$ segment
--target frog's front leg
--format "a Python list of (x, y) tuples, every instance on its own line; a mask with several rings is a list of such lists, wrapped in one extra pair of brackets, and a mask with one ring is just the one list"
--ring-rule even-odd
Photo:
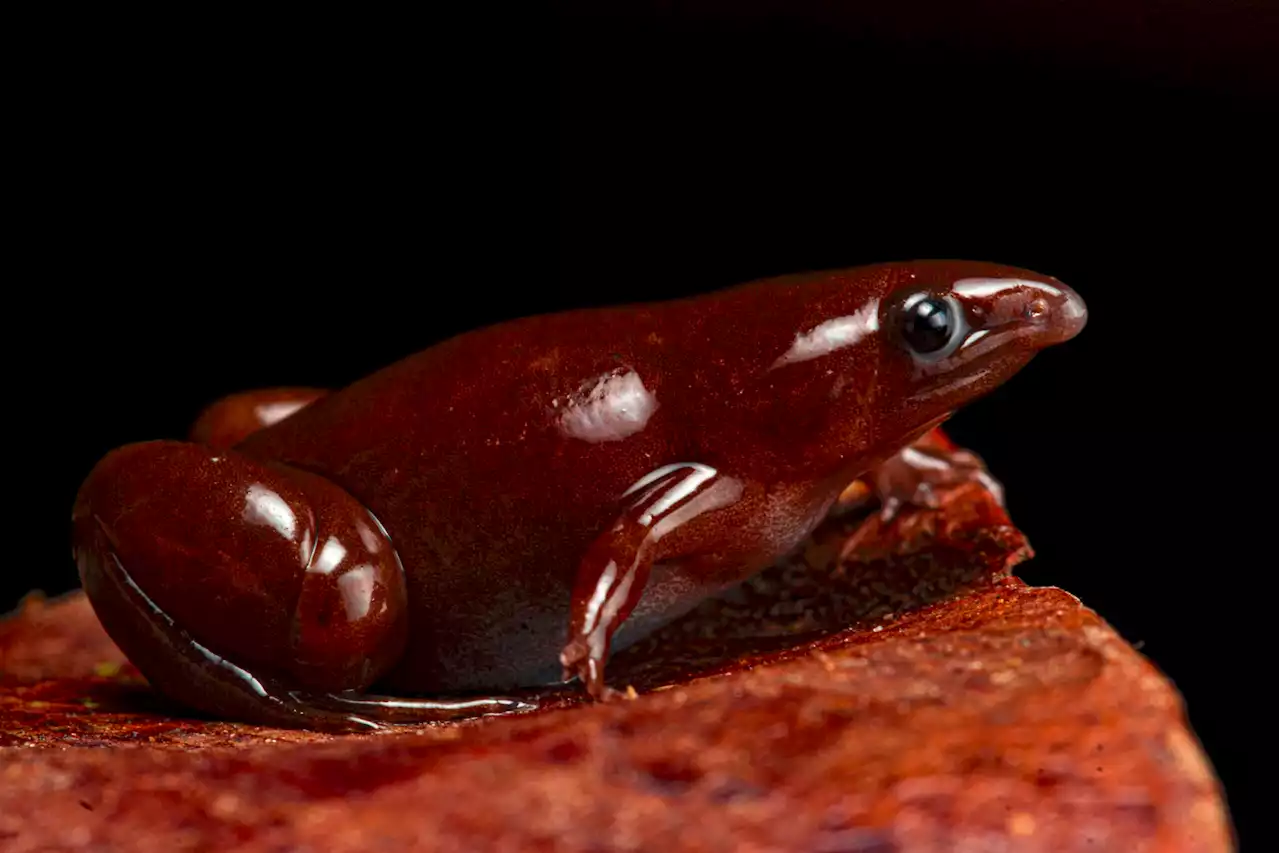
[(232, 394), (215, 401), (201, 412), (190, 429), (189, 436), (191, 441), (218, 448), (232, 447), (259, 430), (279, 422), (329, 393), (323, 389), (307, 387), (277, 387), (258, 389)]
[(604, 667), (614, 634), (640, 602), (654, 564), (682, 557), (721, 538), (729, 515), (741, 511), (739, 503), (744, 491), (743, 483), (703, 464), (689, 463), (661, 467), (635, 483), (622, 497), (628, 502), (614, 523), (591, 544), (580, 564), (573, 591), (569, 638), (560, 655), (565, 680), (577, 675), (593, 698), (605, 698), (615, 693), (604, 684)]
[(403, 569), (393, 545), (377, 520), (344, 490), (317, 475), (197, 444), (159, 441), (130, 445), (106, 455), (85, 481), (72, 512), (74, 553), (86, 594), (109, 635), (156, 689), (182, 704), (222, 718), (266, 724), (348, 730), (393, 723), (436, 721), (529, 709), (528, 703), (503, 697), (424, 700), (363, 695), (401, 657), (406, 639), (408, 619)]
[(863, 488), (853, 487), (842, 496), (842, 503), (855, 504), (862, 499), (873, 497), (879, 499), (881, 520), (888, 523), (906, 507), (935, 508), (939, 505), (937, 492), (974, 482), (991, 492), (998, 503), (1004, 504), (1004, 487), (991, 475), (982, 459), (973, 453), (958, 447), (938, 429), (934, 429), (875, 467), (860, 479)]
[(894, 521), (907, 509), (936, 509), (939, 505), (939, 493), (974, 482), (987, 490), (1000, 505), (1004, 505), (1004, 487), (991, 474), (980, 457), (955, 445), (941, 430), (936, 428), (870, 470), (847, 488), (838, 502), (841, 509), (857, 508), (878, 500), (880, 511), (868, 517), (846, 542), (842, 551), (842, 558), (856, 551), (863, 542)]

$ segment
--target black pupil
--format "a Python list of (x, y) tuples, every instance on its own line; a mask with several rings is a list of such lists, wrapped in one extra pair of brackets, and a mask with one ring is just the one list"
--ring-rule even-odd
[(950, 306), (944, 301), (926, 297), (914, 303), (906, 313), (903, 332), (905, 340), (916, 352), (924, 354), (937, 352), (945, 347), (951, 338), (953, 321)]

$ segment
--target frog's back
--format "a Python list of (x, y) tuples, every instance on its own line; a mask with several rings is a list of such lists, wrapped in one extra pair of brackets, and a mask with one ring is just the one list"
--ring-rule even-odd
[(841, 275), (757, 281), (693, 299), (531, 317), (468, 333), (418, 353), (314, 404), (246, 441), (240, 449), (320, 473), (364, 503), (386, 527), (405, 567), (410, 599), (410, 647), (402, 665), (391, 675), (392, 686), (404, 690), (506, 689), (556, 678), (575, 573), (588, 544), (618, 516), (620, 494), (648, 472), (673, 462), (708, 461), (707, 448), (765, 459), (746, 435), (732, 431), (738, 406), (754, 397), (770, 397), (770, 388), (751, 387), (811, 315), (821, 315), (833, 295), (848, 298)]
[(428, 691), (509, 687), (554, 677), (577, 564), (587, 544), (617, 514), (617, 496), (644, 473), (681, 454), (684, 385), (668, 381), (671, 347), (658, 330), (669, 326), (668, 305), (536, 317), (471, 332), (415, 354), (336, 393), (242, 443), (240, 450), (323, 474), (365, 504), (386, 528), (404, 564), (409, 587), (411, 630), (409, 651), (391, 680), (398, 689)]

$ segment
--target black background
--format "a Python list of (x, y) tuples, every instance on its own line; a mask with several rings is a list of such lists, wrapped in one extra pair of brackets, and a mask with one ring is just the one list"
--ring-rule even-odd
[(1275, 5), (987, 4), (860, 8), (817, 4), (627, 4), (605, 15), (571, 3), (555, 19), (331, 25), (320, 38), (282, 26), (265, 35), (249, 21), (229, 40), (203, 42), (186, 29), (121, 48), (81, 29), (30, 86), (29, 157), (19, 164), (38, 190), (25, 212), (34, 262), (9, 283), (10, 417), (23, 437), (12, 444), (12, 554), (0, 608), (34, 586), (58, 593), (76, 583), (65, 530), (75, 488), (101, 453), (128, 440), (181, 435), (200, 406), (233, 389), (276, 384), (340, 385), (450, 334), (523, 313), (698, 293), (760, 276), (910, 257), (968, 257), (1027, 266), (1073, 284), (1091, 308), (1087, 330), (954, 419), (953, 434), (986, 457), (1039, 554), (1019, 574), (1078, 594), (1174, 679), (1229, 795), (1242, 842), (1271, 794), (1262, 779), (1260, 726), (1269, 734), (1270, 684), (1251, 673), (1272, 626), (1269, 507), (1275, 496), (1255, 442), (1273, 411), (1261, 387), (1274, 327), (1270, 193), (1275, 138)]

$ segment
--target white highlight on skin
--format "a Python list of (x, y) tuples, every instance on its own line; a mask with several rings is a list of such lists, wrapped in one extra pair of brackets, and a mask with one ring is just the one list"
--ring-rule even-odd
[(603, 656), (605, 643), (607, 639), (605, 633), (596, 629), (602, 624), (611, 624), (615, 623), (618, 612), (628, 597), (635, 578), (634, 564), (632, 570), (625, 573), (620, 584), (602, 604), (602, 614), (593, 611), (589, 614), (593, 621), (589, 622), (593, 627), (589, 637), (590, 651), (593, 658), (599, 658)]
[(335, 538), (330, 537), (321, 548), (319, 554), (312, 564), (307, 569), (308, 573), (328, 574), (334, 570), (346, 556), (347, 552), (344, 546)]
[(215, 664), (228, 670), (247, 684), (259, 697), (268, 698), (268, 694), (259, 681), (247, 671), (223, 657), (217, 655), (210, 650), (194, 640), (190, 640), (191, 646)]
[(382, 546), (383, 539), (367, 525), (358, 521), (356, 525), (357, 532), (363, 544), (370, 553), (375, 554), (379, 552)]
[(716, 474), (713, 468), (704, 470), (696, 470), (667, 491), (663, 495), (638, 521), (643, 526), (648, 527), (655, 517), (661, 517), (677, 504), (697, 491), (701, 485)]
[(605, 568), (597, 582), (591, 598), (586, 609), (586, 615), (585, 624), (593, 627), (599, 624), (600, 611), (605, 602), (605, 598), (616, 577), (617, 571), (617, 562), (611, 560)]
[(371, 609), (374, 586), (374, 577), (373, 568), (368, 565), (360, 565), (339, 576), (337, 580), (337, 585), (341, 594), (345, 615), (349, 621), (357, 621), (367, 616)]
[[(658, 407), (656, 397), (645, 387), (641, 378), (634, 370), (615, 370), (602, 375), (584, 385), (577, 396), (568, 402), (559, 417), (560, 429), (565, 435), (592, 443), (620, 440), (642, 431)], [(554, 406), (559, 409), (559, 400)]]
[(280, 401), (260, 404), (254, 407), (255, 414), (261, 422), (267, 425), (272, 425), (292, 415), (308, 404), (303, 401)]
[(913, 467), (920, 469), (947, 470), (951, 464), (945, 460), (926, 454), (912, 447), (908, 447), (900, 451), (900, 457)]
[(774, 362), (774, 368), (785, 364), (807, 361), (856, 344), (878, 329), (878, 299), (871, 299), (860, 308), (855, 313), (825, 321), (806, 333), (798, 334), (789, 349)]
[[(686, 463), (681, 465), (666, 466), (666, 473), (682, 468), (690, 469), (690, 473), (666, 491), (638, 520), (642, 526), (649, 527), (655, 517), (660, 517), (681, 501), (694, 493), (708, 480), (716, 476), (717, 470), (705, 465), (696, 463)], [(643, 479), (623, 494), (629, 494), (645, 481)]]
[(625, 497), (629, 496), (671, 473), (686, 468), (702, 468), (714, 471), (707, 466), (703, 466), (696, 463), (674, 463), (657, 468), (645, 475), (630, 486), (621, 496)]
[(1023, 326), (1010, 329), (1006, 328), (998, 334), (993, 336), (988, 334), (988, 330), (981, 330), (982, 334), (975, 333), (960, 347), (966, 358), (972, 360), (1003, 345), (1013, 337), (1026, 334), (1032, 331), (1031, 327)]
[(254, 484), (247, 489), (245, 500), (245, 508), (241, 517), (248, 523), (270, 526), (287, 540), (292, 541), (297, 532), (297, 519), (287, 502), (272, 490), (261, 484)]
[(737, 501), (742, 495), (743, 487), (741, 482), (733, 478), (721, 477), (711, 487), (660, 519), (653, 527), (652, 538), (657, 541), (673, 530), (700, 515), (731, 504)]
[[(270, 698), (262, 685), (253, 675), (189, 637), (183, 632), (185, 638), (194, 649), (215, 665), (228, 670), (243, 681), (258, 695), (263, 698)], [(122, 580), (154, 614), (163, 619), (172, 629), (180, 631), (173, 619), (151, 599), (136, 583), (120, 562), (114, 553), (110, 555)]]
[(299, 545), (299, 556), (301, 565), (308, 565), (313, 557), (315, 552), (315, 544), (312, 540), (312, 533), (310, 529), (304, 530)]
[[(342, 704), (358, 707), (412, 709), (456, 709), (485, 708), (493, 707), (495, 703), (492, 699), (458, 700), (433, 701), (429, 700), (400, 700), (381, 697), (374, 699), (370, 699), (344, 695), (333, 697), (340, 700)], [(351, 719), (358, 722), (367, 722), (353, 716)], [(381, 726), (369, 723), (377, 729)]]
[(1064, 295), (1061, 289), (1043, 282), (1023, 279), (967, 278), (955, 281), (952, 288), (956, 296), (976, 298), (986, 298), (1021, 288), (1035, 289), (1059, 298)]
[[(217, 667), (227, 671), (240, 680), (259, 697), (275, 704), (288, 708), (289, 704), (267, 692), (259, 680), (247, 671), (194, 640), (187, 633), (177, 626), (173, 618), (161, 608), (141, 589), (124, 568), (117, 555), (111, 552), (110, 557), (114, 563), (120, 579), (137, 597), (146, 606), (197, 652)], [(381, 729), (381, 726), (371, 721), (353, 715), (344, 717), (348, 721), (374, 729)], [(295, 702), (299, 701), (297, 692), (290, 692), (289, 696)], [(101, 528), (106, 529), (101, 519), (95, 516), (95, 520)]]

